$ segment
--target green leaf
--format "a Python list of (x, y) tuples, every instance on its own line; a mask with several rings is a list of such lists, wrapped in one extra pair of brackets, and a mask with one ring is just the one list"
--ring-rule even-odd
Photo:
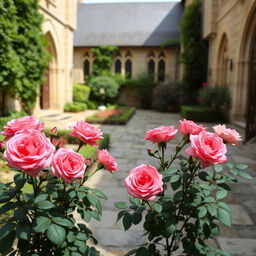
[(90, 194), (89, 195), (88, 193), (87, 198), (92, 205), (95, 206), (96, 206), (97, 202), (98, 199), (94, 196)]
[(48, 194), (42, 194), (38, 196), (37, 196), (34, 201), (35, 204), (39, 204), (38, 203), (46, 200), (48, 196)]
[(98, 212), (96, 211), (90, 211), (90, 215), (95, 219), (99, 221), (100, 221), (100, 216)]
[(236, 176), (238, 173), (239, 172), (235, 169), (230, 169), (230, 173)]
[(219, 208), (225, 209), (227, 211), (231, 212), (231, 209), (230, 208), (226, 203), (222, 202), (218, 202), (217, 204)]
[(166, 176), (177, 172), (178, 170), (178, 168), (169, 168), (161, 172), (161, 174)]
[(207, 212), (207, 211), (206, 207), (202, 206), (198, 208), (198, 217), (200, 218), (204, 218), (206, 216)]
[(14, 230), (15, 224), (11, 223), (7, 223), (6, 225), (1, 227), (0, 230), (0, 240), (2, 239)]
[(231, 169), (235, 166), (231, 163), (227, 163), (226, 166), (230, 169)]
[(80, 232), (76, 235), (76, 239), (83, 241), (89, 240), (88, 239), (88, 235), (86, 233)]
[(68, 219), (60, 217), (54, 217), (52, 220), (53, 222), (61, 226), (68, 227), (72, 227), (74, 226), (73, 222)]
[(173, 234), (176, 229), (176, 226), (175, 225), (171, 225), (167, 227), (166, 230), (167, 235), (170, 236)]
[(248, 167), (248, 165), (243, 164), (240, 164), (236, 165), (236, 168), (242, 170), (249, 168)]
[(220, 172), (223, 171), (223, 166), (220, 164), (216, 164), (218, 165), (214, 165), (213, 167), (216, 172)]
[(229, 227), (231, 227), (232, 221), (230, 212), (225, 209), (221, 208), (218, 208), (217, 213), (218, 220), (225, 225)]
[(211, 204), (207, 206), (207, 209), (211, 216), (216, 216), (217, 214), (217, 206), (215, 204)]
[(102, 208), (101, 204), (99, 200), (97, 200), (96, 209), (97, 209), (99, 214), (102, 215)]
[(209, 203), (211, 203), (215, 201), (216, 200), (212, 197), (206, 197), (204, 200), (204, 202)]
[(130, 203), (131, 203), (138, 206), (141, 204), (141, 199), (132, 197), (130, 195), (129, 199)]
[(69, 233), (68, 231), (67, 237), (66, 235), (67, 240), (69, 243), (73, 243), (74, 242), (76, 237), (75, 238), (74, 232), (70, 231)]
[(128, 204), (124, 201), (119, 201), (121, 202), (115, 202), (115, 207), (119, 209), (124, 209), (128, 208)]
[(123, 218), (123, 224), (125, 231), (129, 229), (131, 227), (132, 223), (132, 219), (130, 214), (128, 213), (126, 213)]
[(253, 177), (247, 173), (245, 172), (239, 171), (239, 173), (238, 173), (240, 177), (247, 179), (253, 179)]
[(219, 200), (224, 199), (228, 194), (229, 193), (225, 190), (220, 190), (218, 191), (217, 191), (216, 195), (216, 199)]
[(28, 240), (30, 236), (31, 232), (31, 229), (30, 224), (24, 223), (19, 223), (17, 226), (15, 231), (17, 235), (20, 239)]
[(117, 223), (127, 212), (127, 210), (122, 210), (124, 211), (119, 212), (117, 218)]
[(130, 251), (123, 256), (130, 256), (136, 253), (137, 251), (137, 249), (134, 249)]
[(176, 182), (181, 179), (180, 175), (175, 175), (171, 177), (170, 182), (172, 183)]
[(48, 217), (42, 216), (38, 216), (40, 217), (37, 217), (35, 221), (33, 226), (33, 230), (37, 233), (44, 233), (49, 227), (51, 223), (51, 221)]
[(2, 214), (8, 212), (10, 210), (14, 209), (16, 206), (17, 205), (13, 202), (9, 202), (5, 204), (6, 205), (1, 206), (0, 210), (0, 214)]
[(61, 246), (64, 241), (66, 236), (66, 232), (64, 228), (60, 226), (55, 224), (51, 224), (49, 228), (48, 229), (46, 234), (48, 239), (55, 244), (59, 246)]
[(107, 197), (102, 191), (95, 189), (91, 189), (91, 192), (95, 195), (100, 198), (107, 199)]
[(150, 205), (154, 208), (156, 212), (160, 213), (162, 210), (162, 205), (158, 203), (152, 203), (154, 202), (150, 203)]
[(81, 216), (84, 221), (88, 223), (88, 221), (89, 223), (91, 219), (91, 215), (89, 211), (84, 210), (83, 212), (82, 210)]
[(40, 201), (40, 202), (36, 204), (39, 209), (45, 210), (54, 208), (55, 206), (52, 202), (48, 201)]
[(0, 255), (5, 255), (10, 252), (10, 247), (11, 249), (15, 240), (16, 234), (15, 236), (15, 231), (13, 230), (4, 237), (0, 239)]
[(139, 224), (141, 222), (142, 218), (142, 214), (138, 213), (137, 214), (136, 212), (132, 214), (132, 223), (135, 225)]
[(171, 186), (174, 191), (176, 191), (179, 187), (180, 189), (181, 183), (181, 179), (177, 180), (179, 181), (173, 182), (172, 181)]

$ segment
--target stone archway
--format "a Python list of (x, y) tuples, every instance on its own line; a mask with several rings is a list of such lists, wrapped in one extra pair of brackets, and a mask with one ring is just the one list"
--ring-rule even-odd
[(217, 77), (218, 85), (228, 86), (228, 72), (229, 56), (228, 39), (226, 34), (224, 33), (220, 42), (218, 60), (218, 79)]
[(48, 109), (52, 107), (52, 103), (53, 93), (54, 93), (53, 88), (55, 88), (56, 81), (57, 79), (56, 75), (57, 63), (57, 54), (55, 44), (52, 36), (50, 32), (47, 32), (45, 36), (46, 39), (48, 43), (48, 51), (50, 55), (50, 56), (47, 68), (45, 72), (45, 79), (44, 83), (40, 86), (40, 108), (43, 109)]
[(235, 103), (237, 110), (244, 111), (245, 115), (246, 127), (245, 141), (247, 141), (256, 135), (256, 72), (256, 3), (251, 9), (244, 27), (243, 31), (243, 35), (241, 39), (241, 46), (239, 55), (238, 70), (238, 79), (237, 90), (236, 95), (237, 95)]

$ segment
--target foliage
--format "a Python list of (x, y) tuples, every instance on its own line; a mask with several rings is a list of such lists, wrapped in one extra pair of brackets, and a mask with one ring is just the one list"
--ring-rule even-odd
[(181, 61), (184, 65), (184, 74), (183, 81), (186, 88), (187, 94), (191, 96), (191, 92), (196, 91), (200, 88), (202, 84), (206, 79), (207, 57), (206, 48), (201, 36), (202, 19), (201, 10), (201, 1), (195, 0), (192, 4), (188, 5), (185, 9), (181, 23), (181, 41), (183, 49), (181, 59)]
[(78, 84), (74, 84), (73, 87), (73, 101), (75, 102), (86, 103), (88, 101), (90, 94), (90, 87), (89, 87), (85, 85)]
[(116, 46), (108, 45), (105, 45), (95, 48), (92, 49), (92, 52), (95, 57), (95, 62), (94, 60), (92, 71), (93, 69), (93, 75), (95, 76), (102, 75), (102, 73), (110, 70), (112, 63), (113, 59), (115, 55), (118, 50), (118, 47)]
[[(220, 256), (228, 256), (229, 254), (219, 249), (207, 244), (207, 240), (218, 236), (220, 232), (219, 225), (221, 223), (228, 227), (231, 227), (231, 209), (223, 200), (227, 197), (230, 190), (228, 183), (238, 183), (237, 177), (242, 177), (248, 179), (253, 179), (245, 170), (248, 166), (241, 164), (235, 165), (231, 163), (220, 164), (214, 165), (210, 168), (202, 169), (199, 160), (195, 157), (184, 155), (182, 151), (186, 145), (190, 144), (189, 133), (182, 138), (176, 147), (176, 151), (171, 158), (167, 157), (166, 150), (167, 146), (167, 142), (160, 142), (157, 149), (149, 149), (148, 154), (152, 157), (158, 159), (159, 163), (158, 172), (162, 174), (163, 188), (163, 192), (159, 193), (153, 201), (149, 201), (142, 198), (130, 197), (129, 202), (123, 201), (115, 203), (117, 208), (121, 210), (118, 214), (118, 220), (122, 220), (125, 231), (133, 225), (137, 225), (142, 221), (147, 239), (146, 243), (135, 249), (127, 253), (126, 256), (131, 255), (167, 256), (174, 255), (178, 248), (183, 249), (182, 255), (193, 256), (201, 256), (205, 255)], [(145, 194), (150, 192), (150, 188), (155, 186), (150, 179), (148, 191), (141, 188)], [(143, 179), (139, 177), (137, 182), (143, 183)]]
[(181, 116), (184, 118), (198, 122), (223, 122), (227, 121), (226, 115), (223, 113), (219, 111), (217, 111), (211, 108), (202, 106), (188, 106), (185, 105), (181, 106)]
[[(43, 17), (38, 11), (39, 6), (38, 1), (30, 0), (23, 0), (19, 1), (7, 0), (0, 3), (1, 20), (0, 25), (0, 39), (1, 43), (0, 50), (0, 83), (3, 96), (8, 95), (18, 98), (24, 111), (31, 113), (35, 103), (39, 87), (43, 80), (43, 75), (46, 65), (48, 57), (46, 50), (46, 42), (41, 29)], [(2, 103), (4, 104), (4, 99)]]
[[(35, 255), (39, 256), (50, 255), (100, 255), (93, 245), (98, 244), (87, 224), (93, 219), (99, 221), (102, 214), (101, 199), (107, 199), (106, 195), (97, 189), (92, 189), (86, 186), (87, 181), (98, 171), (102, 168), (98, 163), (92, 165), (88, 164), (83, 178), (75, 179), (70, 183), (65, 183), (64, 179), (54, 176), (50, 168), (45, 169), (36, 177), (29, 176), (22, 170), (13, 169), (18, 173), (14, 177), (14, 181), (5, 184), (0, 181), (0, 203), (1, 204), (0, 215), (5, 214), (11, 211), (11, 216), (7, 215), (4, 225), (0, 227), (0, 255)], [(74, 217), (79, 214), (84, 223), (79, 222), (76, 217)], [(84, 143), (80, 142), (77, 153)], [(85, 156), (88, 157), (95, 156), (95, 153)], [(57, 144), (56, 149), (59, 149)], [(83, 151), (91, 153), (90, 151)]]
[[(90, 80), (90, 87), (94, 95), (99, 99), (100, 99), (103, 97), (105, 97), (107, 99), (115, 98), (118, 94), (119, 85), (111, 78), (106, 76), (97, 76), (99, 77), (95, 77)], [(101, 94), (101, 88), (105, 89), (104, 90), (104, 94)]]
[(114, 80), (119, 86), (120, 87), (126, 82), (126, 78), (122, 75), (119, 73), (113, 73), (109, 71), (104, 71), (103, 73), (102, 71), (102, 76), (107, 76)]
[(137, 75), (137, 77), (132, 79), (128, 79), (125, 81), (124, 86), (128, 88), (137, 88), (139, 91), (141, 95), (141, 106), (144, 108), (150, 108), (152, 103), (152, 98), (153, 90), (156, 85), (152, 76), (144, 73), (142, 73)]
[(98, 112), (98, 113), (94, 115), (87, 118), (87, 122), (88, 121), (92, 123), (96, 123), (113, 124), (126, 124), (130, 119), (133, 115), (135, 113), (136, 109), (135, 107), (124, 107), (116, 106), (112, 106), (107, 109), (108, 110)]
[(153, 94), (152, 104), (153, 108), (159, 111), (167, 111), (169, 105), (176, 107), (176, 110), (178, 110), (180, 102), (180, 85), (178, 84), (160, 84), (155, 87)]
[(87, 109), (87, 104), (79, 102), (68, 102), (70, 103), (66, 103), (64, 107), (64, 111), (67, 112), (78, 112), (83, 111)]
[(87, 103), (87, 108), (91, 110), (97, 110), (100, 104), (98, 101), (94, 100), (88, 100)]
[(228, 112), (230, 110), (231, 106), (231, 96), (228, 87), (224, 86), (206, 86), (201, 89), (199, 95), (201, 102), (202, 105), (206, 106), (215, 110), (218, 111)]

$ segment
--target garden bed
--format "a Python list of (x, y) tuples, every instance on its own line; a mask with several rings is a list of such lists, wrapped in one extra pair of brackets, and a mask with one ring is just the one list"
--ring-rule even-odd
[(227, 122), (227, 119), (224, 113), (215, 110), (207, 107), (197, 106), (181, 106), (181, 116), (186, 119), (195, 121), (196, 122)]
[(91, 123), (104, 124), (124, 125), (131, 119), (136, 110), (136, 108), (134, 107), (126, 107), (112, 106), (106, 109), (107, 110), (97, 112), (97, 113), (92, 116), (89, 117), (85, 120)]

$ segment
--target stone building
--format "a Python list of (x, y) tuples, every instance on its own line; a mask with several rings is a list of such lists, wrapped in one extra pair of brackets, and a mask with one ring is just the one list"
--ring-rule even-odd
[(43, 109), (58, 109), (63, 110), (64, 103), (72, 101), (72, 79), (73, 57), (73, 33), (76, 28), (77, 14), (77, 10), (78, 4), (82, 1), (78, 0), (40, 0), (40, 12), (44, 15), (43, 31), (48, 42), (48, 47), (51, 57), (49, 61), (48, 68), (45, 73), (46, 79), (40, 90), (41, 94), (37, 103), (36, 110)]
[(210, 86), (224, 85), (229, 87), (232, 95), (232, 104), (231, 117), (233, 121), (239, 121), (245, 124), (246, 130), (246, 138), (247, 140), (256, 135), (256, 0), (203, 0), (203, 38), (207, 40), (209, 44), (208, 63), (208, 82)]
[[(103, 45), (113, 45), (118, 46), (119, 50), (113, 62), (112, 71), (116, 73), (120, 73), (127, 77), (135, 77), (141, 73), (149, 73), (154, 75), (156, 81), (167, 82), (165, 83), (179, 81), (179, 58), (180, 50), (178, 41), (179, 37), (179, 22), (182, 15), (182, 7), (181, 3), (170, 2), (166, 3), (119, 3), (97, 4), (82, 4), (78, 11), (78, 24), (74, 36), (74, 62), (73, 79), (74, 83), (84, 83), (84, 76), (91, 74), (94, 57), (91, 52), (91, 48)], [(168, 47), (161, 47), (168, 40), (172, 40), (172, 46)]]

